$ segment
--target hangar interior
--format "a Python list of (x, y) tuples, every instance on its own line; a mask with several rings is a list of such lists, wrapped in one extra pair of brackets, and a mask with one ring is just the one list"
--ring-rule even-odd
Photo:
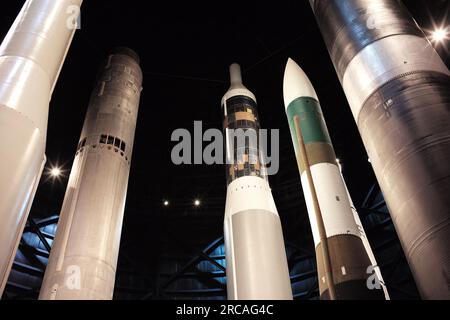
[[(298, 61), (309, 75), (317, 90), (337, 155), (342, 163), (343, 173), (382, 273), (392, 300), (419, 300), (420, 296), (386, 204), (318, 26), (307, 1), (290, 1), (268, 5), (258, 2), (236, 3), (237, 11), (229, 4), (206, 4), (178, 3), (175, 11), (170, 2), (149, 10), (140, 0), (84, 1), (81, 16), (81, 29), (77, 31), (51, 100), (46, 152), (48, 161), (27, 221), (3, 296), (3, 300), (37, 300), (55, 236), (72, 163), (79, 144), (78, 140), (99, 66), (112, 47), (128, 46), (139, 54), (144, 77), (122, 232), (113, 300), (227, 300), (225, 247), (223, 225), (227, 186), (225, 166), (190, 165), (178, 167), (171, 162), (170, 152), (174, 145), (170, 138), (173, 131), (179, 128), (192, 130), (194, 121), (202, 121), (203, 129), (222, 128), (220, 99), (229, 87), (228, 66), (235, 61), (241, 63), (246, 86), (257, 96), (261, 127), (280, 130), (280, 169), (278, 174), (269, 178), (272, 192), (281, 218), (294, 300), (316, 300), (320, 298), (314, 243), (283, 103), (282, 88), (284, 67), (289, 56)], [(436, 21), (447, 21), (448, 1), (403, 1), (423, 30), (432, 30)], [(6, 4), (1, 16), (0, 34), (3, 39), (25, 1)], [(444, 45), (436, 48), (446, 64), (450, 63), (448, 51)], [(51, 171), (56, 167), (61, 170), (59, 178), (52, 177)]]

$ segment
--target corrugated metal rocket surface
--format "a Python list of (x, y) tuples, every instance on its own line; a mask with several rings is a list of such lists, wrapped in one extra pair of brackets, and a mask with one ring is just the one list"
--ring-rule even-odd
[(113, 296), (116, 270), (127, 189), (143, 77), (137, 54), (127, 48), (116, 48), (108, 57), (102, 69), (90, 102), (74, 163), (72, 168), (55, 239), (40, 294), (41, 300), (110, 300)]
[(346, 0), (310, 0), (311, 4), (337, 72), (340, 79), (390, 211), (397, 231), (416, 282), (423, 298), (428, 299), (450, 299), (450, 176), (450, 72), (402, 3), (395, 0)]

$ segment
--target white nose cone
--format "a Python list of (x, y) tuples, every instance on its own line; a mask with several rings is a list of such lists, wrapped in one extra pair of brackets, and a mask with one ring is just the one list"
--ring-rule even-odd
[(284, 98), (286, 110), (292, 102), (297, 99), (301, 97), (308, 97), (313, 98), (319, 101), (316, 93), (310, 81), (304, 72), (295, 61), (289, 58), (285, 71), (284, 80)]

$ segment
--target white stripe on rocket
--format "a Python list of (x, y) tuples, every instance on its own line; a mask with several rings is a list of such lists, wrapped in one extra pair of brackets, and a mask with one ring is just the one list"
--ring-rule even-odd
[[(350, 204), (340, 171), (337, 165), (326, 163), (321, 163), (311, 167), (311, 170), (326, 230), (327, 238), (339, 235), (353, 235), (361, 239), (361, 234), (357, 225), (354, 219)], [(320, 243), (320, 238), (317, 225), (316, 216), (312, 200), (311, 192), (307, 180), (306, 172), (304, 172), (301, 179), (309, 217), (316, 248)]]
[(268, 181), (259, 177), (245, 176), (237, 179), (228, 186), (225, 214), (228, 217), (246, 210), (261, 210), (268, 211), (278, 216), (277, 210)]

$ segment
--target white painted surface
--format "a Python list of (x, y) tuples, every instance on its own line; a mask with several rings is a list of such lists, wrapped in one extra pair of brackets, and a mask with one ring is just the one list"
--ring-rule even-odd
[(278, 215), (277, 209), (274, 201), (270, 187), (267, 181), (259, 177), (243, 177), (235, 180), (228, 186), (225, 213), (226, 216), (231, 216), (242, 211), (251, 210), (263, 210), (271, 212), (276, 215)]
[(39, 182), (45, 160), (45, 149), (49, 103), (54, 85), (57, 79), (75, 31), (66, 27), (68, 16), (67, 9), (70, 5), (81, 6), (82, 0), (27, 0), (0, 47), (0, 149), (2, 153), (0, 171), (0, 295), (3, 291), (34, 196), (36, 187)]
[[(343, 182), (341, 174), (337, 165), (323, 163), (312, 166), (311, 169), (316, 190), (328, 238), (338, 235), (343, 235), (348, 234), (360, 237), (360, 232), (353, 215), (345, 186)], [(317, 225), (316, 215), (309, 186), (305, 172), (302, 176), (302, 184), (310, 221), (316, 248), (320, 243), (320, 238)]]
[(225, 238), (227, 262), (227, 277), (228, 299), (233, 300), (293, 300), (292, 292), (280, 218), (269, 211), (263, 210), (247, 210), (225, 218)]
[(284, 77), (284, 87), (283, 85), (285, 108), (287, 109), (292, 102), (297, 99), (303, 97), (309, 97), (319, 101), (318, 97), (312, 84), (307, 76), (297, 63), (293, 60), (289, 59), (286, 66)]

